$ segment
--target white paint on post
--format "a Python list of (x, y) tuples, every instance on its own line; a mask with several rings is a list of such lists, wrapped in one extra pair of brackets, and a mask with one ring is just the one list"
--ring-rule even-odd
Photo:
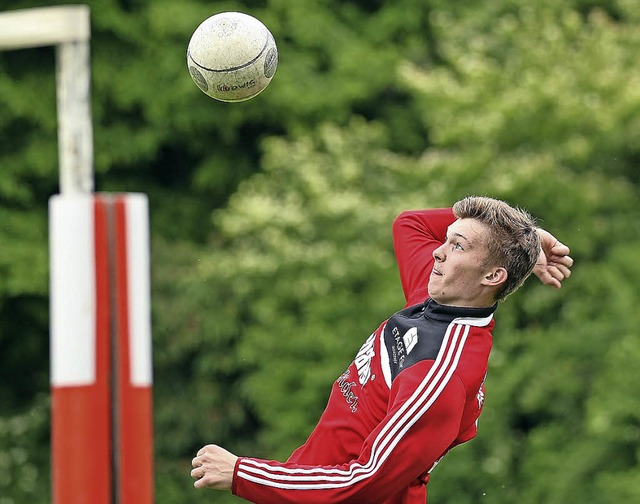
[(96, 377), (96, 309), (94, 223), (93, 200), (91, 195), (56, 196), (51, 197), (49, 204), (50, 226), (50, 294), (51, 312), (50, 317), (51, 385), (57, 387), (87, 385), (94, 384)]
[(126, 221), (129, 315), (131, 385), (144, 387), (152, 385), (152, 351), (150, 309), (150, 274), (149, 229), (148, 200), (145, 194), (126, 194)]

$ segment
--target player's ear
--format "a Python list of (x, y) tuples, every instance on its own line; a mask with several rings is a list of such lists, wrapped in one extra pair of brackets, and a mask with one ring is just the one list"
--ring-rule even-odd
[(486, 273), (482, 280), (482, 284), (488, 286), (492, 287), (496, 287), (500, 285), (506, 281), (508, 274), (505, 268), (501, 267), (495, 267), (486, 272)]

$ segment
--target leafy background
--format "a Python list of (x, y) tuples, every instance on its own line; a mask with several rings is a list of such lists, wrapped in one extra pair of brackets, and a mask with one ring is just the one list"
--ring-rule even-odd
[[(193, 491), (189, 471), (190, 459), (201, 445), (215, 441), (240, 454), (284, 458), (305, 439), (323, 408), (331, 382), (342, 372), (366, 336), (403, 302), (391, 246), (390, 221), (402, 209), (448, 205), (465, 194), (490, 194), (526, 208), (573, 249), (574, 275), (559, 292), (530, 281), (500, 308), (489, 372), (487, 404), (477, 439), (451, 453), (433, 473), (429, 502), (478, 503), (615, 503), (640, 501), (640, 400), (636, 390), (639, 362), (640, 213), (637, 196), (640, 183), (640, 5), (631, 0), (447, 2), (443, 0), (266, 0), (244, 1), (92, 0), (92, 94), (96, 190), (147, 193), (151, 206), (154, 373), (155, 491), (157, 504), (240, 501), (229, 494)], [(47, 201), (58, 190), (54, 52), (53, 48), (0, 52), (0, 503), (50, 502)], [(195, 27), (208, 16), (233, 9), (261, 18), (277, 39), (280, 61), (274, 81), (257, 99), (238, 104), (217, 103), (197, 90), (186, 69), (185, 48)], [(50, 2), (4, 0), (2, 10), (54, 5)]]

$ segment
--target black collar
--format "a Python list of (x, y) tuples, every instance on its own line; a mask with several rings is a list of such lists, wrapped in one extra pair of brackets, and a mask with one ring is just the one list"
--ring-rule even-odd
[(496, 302), (493, 306), (480, 308), (472, 307), (462, 307), (438, 304), (434, 299), (428, 298), (424, 304), (424, 316), (433, 319), (443, 321), (450, 321), (456, 318), (485, 318), (491, 316), (496, 310), (498, 305)]

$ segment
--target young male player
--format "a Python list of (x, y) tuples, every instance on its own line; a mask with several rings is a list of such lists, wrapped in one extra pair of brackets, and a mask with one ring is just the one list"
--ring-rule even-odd
[(484, 382), (492, 341), (493, 315), (499, 302), (518, 288), (532, 271), (546, 284), (559, 288), (573, 265), (568, 248), (536, 225), (530, 215), (499, 200), (483, 197), (468, 197), (447, 208), (402, 213), (393, 224), (394, 245), (406, 302), (405, 307), (380, 325), (365, 342), (351, 364), (334, 383), (326, 409), (307, 441), (284, 463), (234, 455), (215, 444), (203, 447), (192, 461), (195, 488), (231, 489), (234, 494), (257, 504), (314, 503), (409, 504), (426, 503), (426, 486), (430, 472), (450, 449), (475, 437), (484, 399)]

